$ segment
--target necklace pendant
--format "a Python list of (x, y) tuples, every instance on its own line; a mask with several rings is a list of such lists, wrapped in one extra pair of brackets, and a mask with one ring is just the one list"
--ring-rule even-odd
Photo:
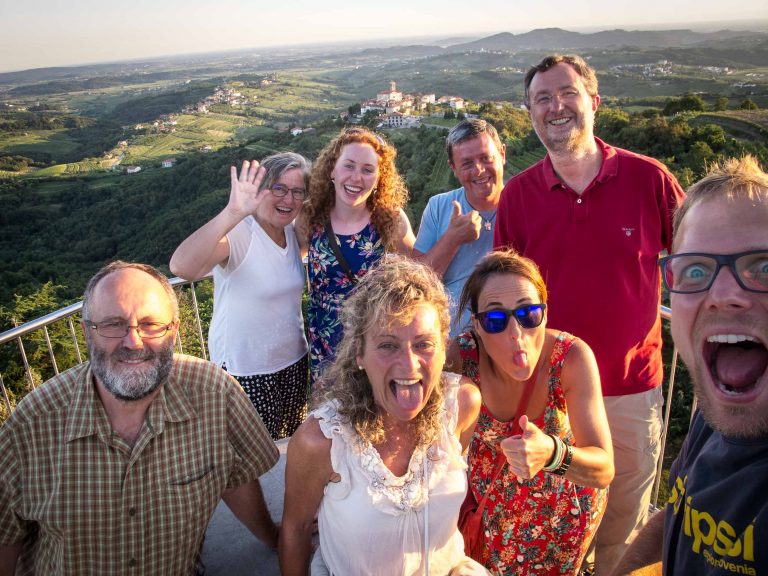
[(491, 229), (491, 224), (490, 220), (486, 219), (484, 223), (484, 226), (485, 230), (490, 231)]

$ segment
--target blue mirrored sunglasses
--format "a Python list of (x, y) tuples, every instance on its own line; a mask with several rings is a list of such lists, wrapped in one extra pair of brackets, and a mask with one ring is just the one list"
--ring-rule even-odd
[(546, 308), (546, 304), (531, 304), (520, 306), (514, 309), (502, 309), (498, 308), (489, 310), (475, 314), (481, 326), (486, 333), (493, 334), (503, 332), (507, 327), (510, 317), (514, 317), (521, 328), (528, 329), (538, 327), (543, 321)]

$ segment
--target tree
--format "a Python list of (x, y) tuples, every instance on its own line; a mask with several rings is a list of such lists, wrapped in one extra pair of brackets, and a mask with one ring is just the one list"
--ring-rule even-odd
[(378, 123), (379, 119), (379, 113), (374, 110), (368, 110), (363, 116), (361, 120), (361, 124), (369, 128), (375, 128)]
[(716, 101), (713, 109), (716, 111), (726, 111), (728, 108), (728, 98), (724, 96), (720, 96)]
[(747, 98), (740, 104), (739, 108), (743, 110), (755, 110), (759, 109), (758, 107), (751, 99)]
[(348, 113), (351, 115), (360, 115), (361, 111), (361, 106), (358, 102), (348, 107)]
[(454, 109), (448, 109), (446, 110), (443, 117), (445, 119), (455, 119), (455, 114), (453, 110)]
[(680, 98), (680, 103), (681, 111), (696, 111), (700, 112), (705, 110), (705, 104), (703, 99), (698, 96), (691, 93), (688, 93)]
[(630, 119), (629, 114), (616, 108), (599, 108), (595, 121), (595, 133), (605, 140), (615, 141), (617, 136), (622, 130), (630, 125)]
[(670, 99), (664, 108), (663, 113), (666, 116), (670, 116), (687, 111), (703, 111), (705, 106), (704, 102), (700, 97), (690, 93), (690, 92), (677, 99)]

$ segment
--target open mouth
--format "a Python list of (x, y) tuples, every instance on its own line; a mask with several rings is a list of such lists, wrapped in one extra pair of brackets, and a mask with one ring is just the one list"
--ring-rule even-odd
[(294, 209), (293, 208), (289, 208), (278, 206), (275, 207), (275, 208), (277, 212), (278, 212), (285, 215), (289, 215), (293, 213)]
[(551, 125), (556, 126), (561, 126), (566, 124), (570, 122), (570, 118), (566, 117), (562, 117), (564, 118), (559, 118), (552, 120), (551, 119), (548, 123)]
[(392, 379), (389, 384), (390, 389), (398, 406), (405, 410), (410, 411), (417, 409), (422, 405), (423, 399), (423, 381), (420, 379)]
[(728, 398), (748, 400), (764, 382), (768, 363), (768, 348), (754, 336), (734, 334), (719, 334), (707, 337), (704, 347), (704, 358), (708, 366), (712, 380), (719, 391)]
[(356, 187), (344, 185), (344, 191), (348, 194), (353, 196), (358, 195), (362, 192), (363, 188), (361, 187)]

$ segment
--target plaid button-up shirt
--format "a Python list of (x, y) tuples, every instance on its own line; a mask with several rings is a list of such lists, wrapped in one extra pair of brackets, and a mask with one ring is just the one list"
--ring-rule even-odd
[(133, 574), (181, 575), (194, 574), (206, 527), (223, 491), (259, 477), (276, 463), (278, 452), (254, 408), (236, 381), (210, 362), (176, 354), (172, 374), (150, 406), (142, 430), (133, 448), (113, 431), (93, 383), (88, 362), (58, 375), (27, 396), (0, 430), (0, 544), (25, 543), (16, 573), (34, 572), (39, 575)]

